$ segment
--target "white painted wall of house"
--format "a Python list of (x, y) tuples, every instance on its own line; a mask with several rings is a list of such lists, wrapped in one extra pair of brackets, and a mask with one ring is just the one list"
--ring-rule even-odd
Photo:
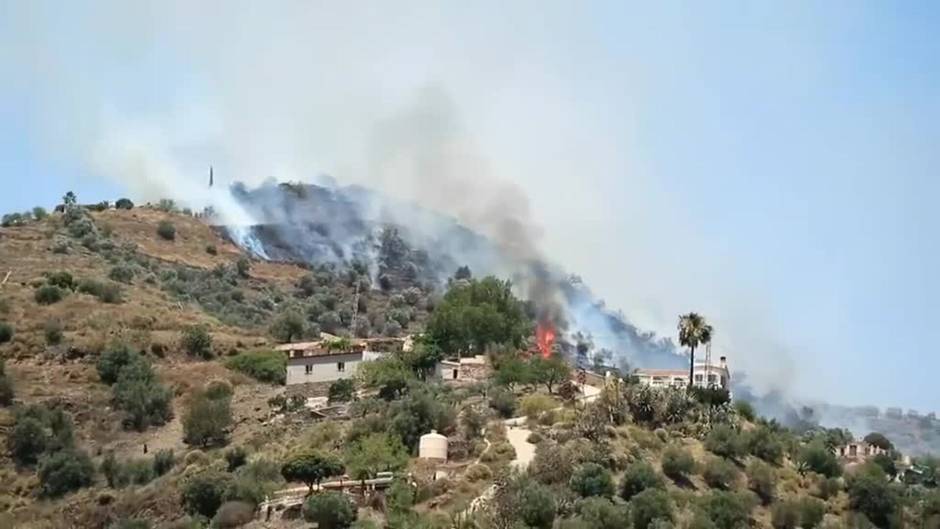
[[(286, 384), (290, 385), (317, 382), (327, 382), (354, 377), (360, 364), (365, 361), (375, 360), (382, 357), (387, 353), (369, 351), (364, 352), (322, 356), (300, 357), (288, 359), (287, 368)], [(342, 369), (339, 368), (342, 362)]]

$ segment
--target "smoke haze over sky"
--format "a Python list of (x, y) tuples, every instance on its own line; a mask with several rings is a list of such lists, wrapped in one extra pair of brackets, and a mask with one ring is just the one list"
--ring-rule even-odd
[(68, 188), (86, 202), (128, 194), (137, 200), (201, 191), (211, 162), (218, 182), (310, 179), (327, 172), (342, 183), (362, 183), (467, 219), (485, 232), (486, 207), (513, 208), (532, 221), (533, 243), (639, 325), (672, 337), (679, 312), (702, 311), (716, 326), (715, 349), (762, 386), (839, 403), (893, 405), (940, 411), (940, 394), (932, 388), (940, 360), (930, 349), (940, 340), (937, 217), (940, 115), (940, 39), (935, 34), (940, 9), (931, 3), (791, 2), (770, 3), (476, 2), (27, 2), (0, 0), (0, 211), (53, 205)]

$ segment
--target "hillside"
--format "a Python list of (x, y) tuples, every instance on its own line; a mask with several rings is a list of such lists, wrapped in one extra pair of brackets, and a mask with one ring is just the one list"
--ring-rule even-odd
[[(372, 261), (353, 259), (341, 266), (294, 255), (293, 263), (259, 259), (229, 242), (226, 230), (165, 204), (121, 209), (67, 205), (65, 211), (0, 227), (0, 322), (11, 331), (0, 347), (5, 364), (0, 386), (2, 401), (0, 527), (79, 528), (306, 527), (295, 508), (267, 516), (264, 506), (277, 490), (300, 491), (304, 516), (326, 527), (356, 527), (435, 528), (609, 528), (868, 527), (935, 526), (940, 510), (934, 459), (912, 467), (894, 450), (868, 464), (842, 464), (831, 451), (849, 440), (846, 432), (816, 428), (800, 434), (756, 415), (746, 403), (727, 403), (727, 393), (648, 388), (628, 378), (594, 382), (599, 388), (583, 395), (562, 355), (571, 344), (557, 343), (552, 357), (531, 356), (532, 302), (517, 299), (503, 282), (444, 271), (451, 264), (415, 248), (404, 225), (359, 226), (355, 235), (372, 234)], [(414, 349), (369, 363), (350, 385), (319, 386), (344, 412), (334, 419), (311, 413), (282, 386), (283, 356), (270, 350), (278, 342), (316, 339), (322, 331), (349, 337), (400, 335), (427, 330), (429, 338)], [(477, 381), (454, 385), (434, 379), (433, 366), (444, 353), (477, 350), (481, 341), (496, 372)], [(433, 429), (448, 437), (447, 463), (417, 459), (419, 438)], [(622, 338), (649, 355), (669, 354), (669, 347), (623, 323)], [(255, 231), (268, 251), (295, 239), (268, 225)], [(566, 294), (573, 312), (590, 305), (603, 316), (588, 290), (573, 286)], [(319, 492), (304, 500), (304, 485), (340, 478), (346, 494)], [(363, 492), (356, 483), (390, 472), (389, 488)]]

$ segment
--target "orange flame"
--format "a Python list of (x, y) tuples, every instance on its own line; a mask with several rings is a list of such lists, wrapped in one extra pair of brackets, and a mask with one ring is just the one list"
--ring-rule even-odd
[(554, 326), (549, 322), (540, 322), (536, 328), (536, 340), (537, 346), (543, 358), (549, 358), (552, 353), (552, 347), (555, 341), (556, 333)]

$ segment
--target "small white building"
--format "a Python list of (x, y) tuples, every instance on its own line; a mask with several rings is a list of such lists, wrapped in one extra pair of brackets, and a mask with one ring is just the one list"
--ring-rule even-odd
[(287, 356), (287, 362), (286, 385), (323, 382), (330, 382), (341, 379), (354, 377), (361, 362), (378, 359), (384, 356), (386, 352), (368, 350), (366, 342), (355, 343), (344, 349), (330, 348), (331, 340), (322, 341), (285, 344), (276, 347), (276, 350), (283, 351)]
[(419, 440), (419, 458), (443, 462), (446, 462), (448, 458), (448, 441), (447, 437), (437, 433), (434, 429), (429, 433), (421, 436)]
[[(693, 386), (703, 388), (718, 388), (730, 390), (731, 384), (731, 377), (726, 357), (722, 356), (717, 364), (696, 363), (693, 370)], [(656, 387), (686, 387), (689, 383), (689, 369), (638, 369), (633, 374), (639, 382)]]
[(863, 462), (872, 457), (882, 454), (887, 454), (888, 451), (877, 446), (868, 443), (864, 441), (854, 441), (842, 446), (833, 449), (835, 455), (848, 462)]

